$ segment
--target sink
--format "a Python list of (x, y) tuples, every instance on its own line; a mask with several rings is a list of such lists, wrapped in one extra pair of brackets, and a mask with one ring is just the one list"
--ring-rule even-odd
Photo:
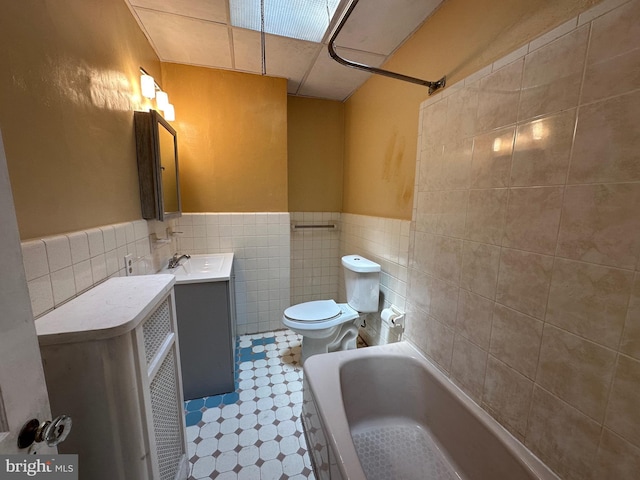
[(233, 253), (221, 253), (219, 254), (199, 254), (193, 255), (188, 259), (182, 259), (177, 267), (169, 269), (167, 265), (158, 273), (165, 274), (173, 274), (176, 278), (176, 284), (225, 281), (230, 279), (233, 259)]

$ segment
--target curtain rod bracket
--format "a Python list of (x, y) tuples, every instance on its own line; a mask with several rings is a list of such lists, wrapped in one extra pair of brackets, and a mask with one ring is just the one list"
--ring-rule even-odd
[(381, 75), (416, 84), (425, 86), (429, 88), (429, 95), (431, 95), (437, 90), (445, 87), (446, 83), (446, 75), (436, 81), (429, 81), (370, 66), (348, 60), (338, 55), (334, 45), (336, 38), (353, 11), (359, 0), (353, 0), (343, 16), (330, 39), (328, 46), (329, 56), (342, 65), (376, 74)]

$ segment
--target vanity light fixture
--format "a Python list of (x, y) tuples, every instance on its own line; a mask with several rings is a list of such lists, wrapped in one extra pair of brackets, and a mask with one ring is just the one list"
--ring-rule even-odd
[(174, 106), (169, 103), (168, 94), (162, 90), (155, 80), (144, 68), (140, 67), (141, 76), (140, 77), (142, 95), (146, 98), (151, 99), (156, 98), (156, 108), (163, 111), (165, 119), (169, 121), (175, 121), (175, 113)]

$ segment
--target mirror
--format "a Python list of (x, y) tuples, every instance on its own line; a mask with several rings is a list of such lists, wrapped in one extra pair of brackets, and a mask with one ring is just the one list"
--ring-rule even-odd
[(134, 112), (134, 118), (136, 137), (136, 143), (142, 215), (146, 219), (167, 220), (181, 215), (181, 201), (180, 196), (177, 139), (177, 133), (171, 126), (158, 112), (152, 110), (148, 112)]

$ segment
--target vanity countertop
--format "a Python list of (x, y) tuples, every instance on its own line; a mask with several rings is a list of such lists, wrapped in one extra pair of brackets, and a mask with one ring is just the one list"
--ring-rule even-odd
[(232, 276), (234, 253), (216, 253), (214, 254), (195, 254), (186, 259), (181, 260), (179, 266), (169, 269), (168, 266), (162, 269), (159, 274), (173, 274), (176, 278), (176, 284), (180, 285), (185, 284), (229, 281)]
[(175, 282), (174, 275), (164, 274), (112, 278), (98, 285), (58, 308), (36, 320), (35, 324), (40, 346), (96, 340), (101, 340), (118, 336), (132, 330), (151, 313), (161, 299), (171, 291)]

